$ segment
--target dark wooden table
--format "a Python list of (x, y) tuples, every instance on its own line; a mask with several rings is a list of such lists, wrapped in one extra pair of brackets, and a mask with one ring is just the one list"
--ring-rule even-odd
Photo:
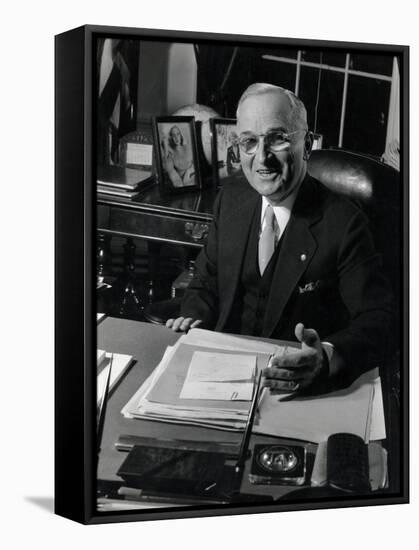
[[(147, 290), (153, 288), (154, 299), (160, 300), (169, 296), (170, 284), (180, 272), (173, 272), (171, 280), (162, 279), (162, 273), (169, 273), (161, 268), (161, 245), (178, 245), (183, 250), (175, 252), (180, 268), (186, 268), (189, 260), (194, 259), (206, 240), (212, 219), (212, 210), (216, 192), (214, 185), (200, 191), (188, 191), (174, 195), (162, 195), (156, 183), (132, 200), (98, 194), (97, 200), (97, 275), (106, 277), (107, 282), (115, 282), (113, 267), (113, 248), (111, 241), (113, 237), (122, 237), (125, 241), (123, 260), (123, 273), (119, 275), (118, 284), (102, 298), (105, 310), (112, 314), (137, 319), (143, 318), (142, 309), (148, 302)], [(146, 251), (141, 260), (146, 268), (145, 276), (149, 283), (136, 280), (135, 264), (138, 254), (136, 239), (147, 243)], [(122, 305), (127, 294), (130, 303), (133, 290), (141, 307), (132, 306), (130, 311)]]
[(144, 191), (134, 200), (98, 195), (97, 202), (97, 229), (99, 233), (144, 239), (151, 241), (178, 244), (198, 248), (202, 247), (205, 241), (212, 218), (212, 209), (216, 191), (213, 187), (197, 191), (189, 191), (181, 194), (165, 196), (161, 194), (157, 185), (153, 185), (152, 187)]

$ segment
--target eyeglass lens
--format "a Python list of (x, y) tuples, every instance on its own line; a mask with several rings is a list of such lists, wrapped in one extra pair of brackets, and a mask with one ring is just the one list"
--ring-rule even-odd
[[(269, 149), (274, 152), (278, 152), (284, 148), (288, 143), (287, 137), (284, 133), (280, 132), (270, 132), (263, 136), (264, 140), (265, 146)], [(254, 134), (250, 134), (240, 137), (239, 143), (243, 151), (249, 154), (255, 153), (258, 148), (259, 144), (259, 136)]]

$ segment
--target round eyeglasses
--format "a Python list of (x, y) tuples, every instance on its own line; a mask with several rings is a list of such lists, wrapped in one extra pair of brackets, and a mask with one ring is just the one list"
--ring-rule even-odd
[(264, 134), (254, 134), (250, 132), (245, 132), (240, 135), (239, 140), (239, 146), (242, 152), (248, 155), (252, 155), (255, 154), (259, 147), (260, 143), (260, 138), (264, 138), (264, 146), (273, 153), (278, 153), (287, 149), (290, 145), (290, 136), (300, 133), (306, 133), (306, 130), (297, 130), (297, 131), (286, 133), (282, 131), (271, 131)]

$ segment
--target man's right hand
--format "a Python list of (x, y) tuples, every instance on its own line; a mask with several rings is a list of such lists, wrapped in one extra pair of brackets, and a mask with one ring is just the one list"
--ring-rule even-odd
[(166, 327), (171, 329), (176, 332), (186, 332), (190, 329), (198, 327), (202, 322), (202, 320), (194, 320), (190, 318), (179, 317), (175, 319), (169, 319), (166, 323)]

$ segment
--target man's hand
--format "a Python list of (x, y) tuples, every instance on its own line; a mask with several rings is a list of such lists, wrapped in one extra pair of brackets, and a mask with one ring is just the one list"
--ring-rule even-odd
[(169, 319), (166, 323), (166, 327), (171, 329), (176, 332), (187, 332), (189, 329), (198, 327), (202, 322), (202, 320), (194, 320), (190, 318), (179, 317), (175, 319)]
[(270, 362), (270, 367), (263, 369), (263, 378), (262, 386), (271, 388), (271, 393), (289, 393), (309, 387), (321, 372), (323, 365), (323, 350), (318, 333), (313, 329), (305, 329), (303, 323), (298, 323), (295, 328), (295, 333), (296, 337), (302, 344), (301, 351), (288, 355), (277, 355), (272, 358)]

